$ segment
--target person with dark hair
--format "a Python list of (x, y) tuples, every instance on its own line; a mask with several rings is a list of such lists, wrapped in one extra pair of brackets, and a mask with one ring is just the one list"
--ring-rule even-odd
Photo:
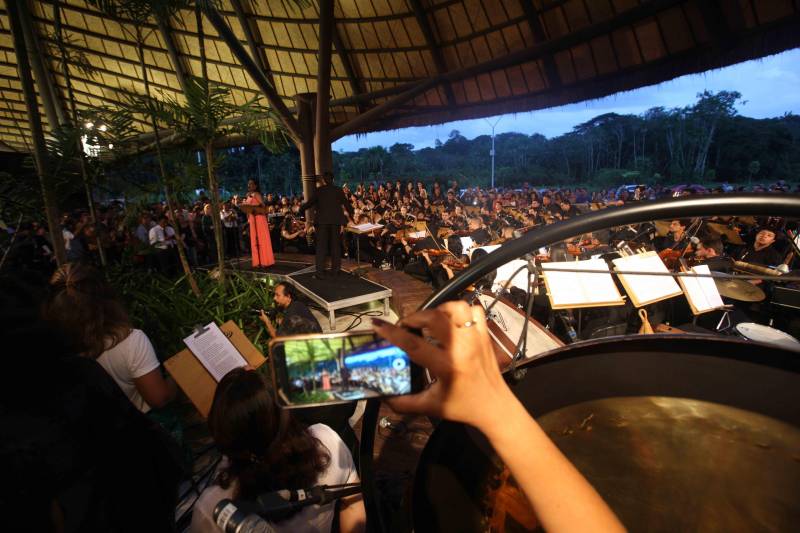
[(0, 488), (0, 509), (4, 531), (101, 531), (130, 532), (174, 530), (178, 483), (182, 473), (179, 450), (157, 424), (137, 410), (94, 359), (78, 356), (60, 330), (39, 318), (39, 294), (18, 278), (10, 279), (3, 276), (0, 280), (0, 333), (8, 346), (25, 346), (25, 357), (7, 357), (0, 382), (0, 468), (6, 481)]
[(692, 221), (688, 219), (673, 219), (670, 222), (668, 235), (659, 239), (657, 243), (658, 252), (668, 249), (679, 251), (686, 249), (690, 242), (686, 229), (691, 225)]
[[(276, 328), (263, 309), (260, 312), (260, 317), (271, 337), (281, 336), (304, 333), (322, 333), (322, 328), (306, 304), (298, 299), (293, 286), (285, 282), (276, 284), (273, 292), (275, 305), (283, 311), (283, 319)], [(299, 323), (294, 320), (295, 316), (301, 317), (303, 321)], [(300, 331), (299, 326), (304, 325), (307, 329)]]
[(150, 341), (144, 332), (132, 327), (126, 311), (116, 298), (110, 286), (97, 271), (88, 266), (71, 263), (63, 266), (54, 273), (50, 282), (51, 291), (42, 308), (43, 318), (61, 333), (73, 352), (97, 361), (113, 379), (137, 409), (145, 413), (152, 408), (162, 407), (174, 398), (176, 391), (175, 383), (163, 377), (160, 364)]
[[(204, 490), (194, 507), (190, 529), (191, 533), (206, 532), (220, 532), (213, 518), (213, 510), (222, 498), (252, 500), (264, 492), (287, 489), (291, 490), (306, 489), (319, 485), (336, 485), (360, 482), (351, 454), (344, 443), (332, 429), (322, 424), (316, 424), (306, 428), (294, 419), (290, 411), (281, 409), (275, 402), (271, 386), (259, 372), (235, 368), (218, 383), (208, 420), (209, 428), (217, 447), (224, 457), (219, 474), (214, 485)], [(270, 524), (277, 532), (326, 532), (332, 530), (334, 515), (334, 503), (307, 507), (279, 522)], [(361, 495), (355, 495), (340, 500), (339, 529), (342, 533), (365, 530), (366, 514)]]
[(353, 208), (341, 188), (333, 184), (333, 173), (325, 172), (318, 180), (318, 186), (313, 196), (300, 206), (300, 213), (312, 208), (317, 208), (314, 216), (316, 240), (315, 266), (316, 270), (314, 277), (320, 279), (325, 278), (325, 266), (326, 256), (331, 256), (331, 276), (338, 276), (341, 270), (342, 228), (354, 214)]
[(777, 235), (775, 230), (770, 227), (761, 227), (756, 235), (753, 243), (745, 249), (739, 257), (739, 260), (750, 263), (766, 266), (774, 266), (780, 264), (783, 259), (782, 254), (776, 250), (774, 245)]
[[(249, 214), (248, 217), (251, 249), (252, 261), (252, 267), (268, 267), (275, 263), (268, 223), (266, 215), (260, 214)], [(250, 178), (247, 185), (248, 189), (246, 200), (242, 203), (252, 206), (265, 206), (264, 201), (256, 181)]]
[(707, 265), (712, 272), (719, 272), (728, 273), (732, 272), (733, 262), (729, 257), (724, 257), (724, 249), (722, 241), (718, 238), (714, 237), (707, 237), (700, 240), (697, 245), (694, 253), (699, 265)]

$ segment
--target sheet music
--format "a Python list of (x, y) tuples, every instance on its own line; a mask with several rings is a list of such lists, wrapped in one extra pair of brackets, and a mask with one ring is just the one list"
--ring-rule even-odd
[(471, 250), (475, 245), (474, 241), (470, 237), (460, 237), (460, 239), (462, 246), (463, 253), (469, 255)]
[(515, 259), (499, 267), (496, 274), (494, 289), (496, 290), (502, 288), (508, 280), (512, 280), (507, 288), (516, 287), (527, 292), (528, 290), (528, 269), (524, 268), (512, 278), (511, 276), (519, 269), (527, 265), (527, 261), (520, 259)]
[(349, 225), (349, 227), (359, 232), (364, 233), (385, 227), (382, 224), (366, 223), (363, 224), (355, 225)]
[[(590, 260), (542, 263), (543, 269), (553, 306), (600, 305), (609, 305), (622, 302), (622, 297), (614, 282), (606, 262), (601, 259), (588, 259)], [(602, 271), (601, 273), (593, 272), (558, 272), (562, 269), (596, 271)]]
[[(681, 277), (679, 280), (685, 291), (687, 297), (698, 314), (716, 309), (725, 306), (713, 278), (707, 277)], [(699, 265), (692, 268), (692, 273), (710, 275), (710, 270), (708, 265)]]
[(422, 231), (417, 231), (408, 233), (407, 237), (413, 239), (421, 239), (426, 237), (428, 233), (424, 230), (420, 230)]
[(194, 332), (183, 340), (186, 345), (217, 382), (218, 382), (230, 371), (247, 365), (247, 362), (230, 341), (213, 321), (205, 326), (205, 331), (199, 334)]
[[(619, 274), (620, 278), (628, 291), (634, 293), (630, 296), (638, 301), (639, 305), (645, 305), (651, 302), (682, 294), (682, 290), (673, 277), (669, 276), (656, 276)], [(670, 273), (660, 257), (654, 251), (615, 259), (613, 261), (617, 270), (626, 271), (661, 273)]]

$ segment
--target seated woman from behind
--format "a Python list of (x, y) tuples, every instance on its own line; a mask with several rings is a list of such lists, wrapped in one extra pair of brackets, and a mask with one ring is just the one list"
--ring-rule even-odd
[(126, 311), (100, 273), (87, 265), (72, 263), (63, 266), (56, 271), (50, 281), (51, 293), (44, 305), (43, 318), (61, 331), (77, 353), (96, 360), (115, 381), (137, 409), (145, 413), (152, 409), (164, 406), (176, 395), (175, 383), (162, 377), (160, 365), (150, 341), (144, 332), (132, 327)]
[[(261, 493), (285, 489), (306, 489), (319, 485), (335, 485), (360, 482), (352, 457), (345, 444), (331, 428), (320, 423), (306, 428), (296, 421), (289, 412), (279, 408), (264, 377), (255, 371), (236, 369), (227, 374), (218, 384), (208, 420), (210, 431), (218, 448), (224, 456), (221, 473), (214, 484), (203, 492), (194, 507), (190, 532), (220, 532), (213, 519), (214, 509), (221, 499), (253, 500)], [(295, 532), (326, 532), (331, 530), (334, 517), (334, 503), (306, 507), (294, 515), (272, 525), (276, 531)], [(364, 504), (360, 494), (339, 501), (339, 530), (344, 533), (364, 530), (366, 519)]]

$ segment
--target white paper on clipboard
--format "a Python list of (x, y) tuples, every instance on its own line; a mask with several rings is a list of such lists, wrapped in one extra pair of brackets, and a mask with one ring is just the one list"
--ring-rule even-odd
[(211, 322), (204, 327), (200, 332), (194, 332), (183, 340), (185, 344), (216, 381), (219, 382), (227, 373), (236, 368), (244, 367), (249, 364), (215, 323)]

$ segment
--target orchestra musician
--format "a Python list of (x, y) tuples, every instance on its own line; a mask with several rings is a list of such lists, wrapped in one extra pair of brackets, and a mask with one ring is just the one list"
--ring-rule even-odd
[(657, 241), (657, 251), (660, 252), (669, 249), (677, 251), (682, 251), (687, 248), (690, 243), (686, 229), (691, 225), (691, 221), (687, 219), (675, 219), (670, 222), (669, 230), (669, 234)]
[(745, 262), (766, 266), (774, 266), (782, 263), (783, 259), (782, 255), (774, 246), (776, 238), (776, 230), (769, 228), (761, 228), (758, 232), (752, 245), (748, 246), (741, 254), (738, 259)]
[(724, 255), (724, 250), (722, 241), (715, 237), (707, 237), (700, 240), (696, 247), (694, 255), (697, 265), (707, 265), (710, 271), (715, 272), (730, 273), (732, 269), (732, 260)]
[(484, 245), (492, 240), (491, 235), (486, 228), (482, 219), (478, 217), (470, 217), (468, 223), (469, 237), (478, 245)]

